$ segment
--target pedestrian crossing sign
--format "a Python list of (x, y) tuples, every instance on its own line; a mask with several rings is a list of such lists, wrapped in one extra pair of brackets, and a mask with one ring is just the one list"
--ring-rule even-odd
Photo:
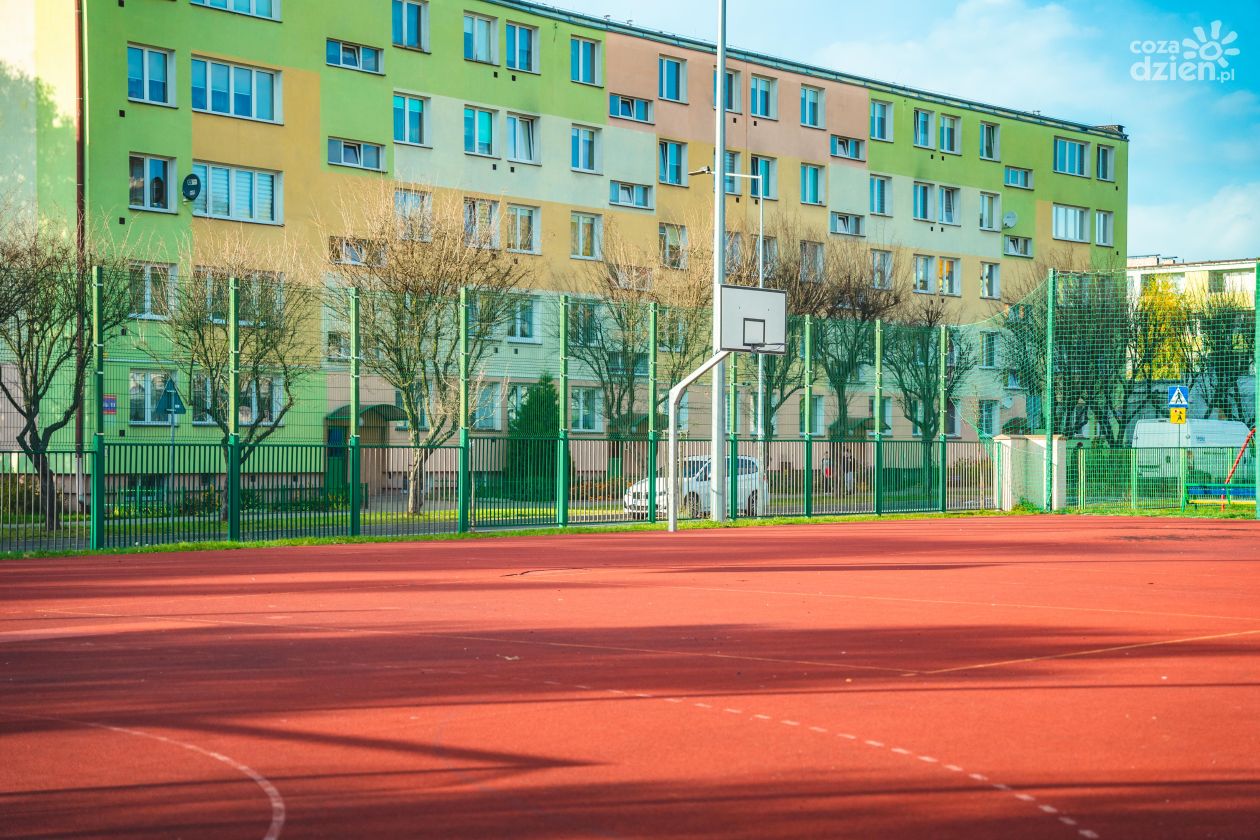
[(1188, 386), (1180, 385), (1168, 386), (1168, 408), (1173, 409), (1179, 408), (1184, 409), (1189, 408), (1189, 403)]
[(1184, 408), (1170, 408), (1170, 423), (1175, 424), (1186, 424), (1187, 410)]

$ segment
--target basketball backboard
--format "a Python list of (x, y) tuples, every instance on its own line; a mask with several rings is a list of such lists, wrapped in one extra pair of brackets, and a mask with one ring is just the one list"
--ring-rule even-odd
[(719, 297), (715, 309), (720, 321), (721, 349), (729, 351), (786, 354), (786, 291), (729, 285), (719, 287)]

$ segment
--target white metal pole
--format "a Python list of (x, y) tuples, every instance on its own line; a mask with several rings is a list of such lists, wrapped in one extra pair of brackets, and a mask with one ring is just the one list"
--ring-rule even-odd
[[(764, 376), (765, 358), (763, 354), (757, 353), (757, 426), (759, 442), (758, 465), (759, 477), (765, 476), (769, 468), (765, 410), (765, 385)], [(760, 173), (754, 175), (758, 188), (759, 223), (758, 258), (758, 288), (764, 288), (764, 259), (765, 253), (764, 230), (764, 189)], [(762, 514), (766, 511), (769, 499), (763, 498), (766, 494), (757, 492), (758, 506), (757, 513)]]
[[(713, 281), (713, 351), (715, 355), (721, 352), (721, 325), (718, 303), (725, 273), (725, 194), (724, 190), (726, 115), (726, 0), (718, 0), (718, 25), (716, 49), (715, 118), (714, 180)], [(724, 440), (725, 432), (725, 365), (719, 361), (714, 367), (712, 381), (711, 462), (709, 489), (710, 515), (714, 521), (723, 521), (726, 517), (726, 494)]]

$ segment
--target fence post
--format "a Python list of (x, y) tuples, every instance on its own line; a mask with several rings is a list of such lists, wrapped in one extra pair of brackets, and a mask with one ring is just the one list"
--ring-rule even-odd
[(947, 395), (946, 390), (949, 338), (947, 325), (942, 324), (939, 329), (938, 364), (938, 427), (939, 431), (938, 502), (939, 510), (944, 513), (947, 509), (947, 468), (946, 463), (948, 434), (946, 426), (948, 414)]
[(727, 422), (729, 449), (727, 474), (728, 479), (729, 519), (734, 520), (738, 517), (740, 499), (738, 491), (739, 483), (737, 426), (738, 422), (737, 390), (737, 373), (738, 357), (732, 353), (729, 362), (728, 375)]
[(1044, 486), (1045, 511), (1053, 511), (1054, 468), (1053, 463), (1053, 433), (1054, 367), (1055, 359), (1054, 346), (1055, 310), (1057, 302), (1057, 284), (1056, 271), (1051, 269), (1048, 276), (1047, 289), (1047, 312), (1046, 325), (1047, 337), (1045, 391), (1043, 402), (1043, 414), (1045, 429)]
[(657, 520), (657, 454), (659, 435), (657, 427), (657, 405), (659, 397), (657, 377), (658, 329), (659, 307), (657, 301), (649, 304), (649, 338), (650, 344), (648, 356), (648, 449), (647, 458), (648, 482), (647, 521), (654, 524)]
[(1187, 469), (1187, 452), (1185, 447), (1179, 447), (1179, 482), (1180, 512), (1185, 513), (1187, 506), (1187, 477), (1186, 473)]
[(361, 346), (360, 323), (360, 297), (358, 288), (352, 288), (350, 306), (350, 338), (351, 342), (350, 377), (351, 381), (349, 431), (349, 463), (348, 470), (350, 475), (349, 502), (350, 507), (349, 528), (351, 536), (358, 536), (361, 532), (361, 509), (362, 505), (361, 490), (361, 442), (359, 433), (361, 405), (360, 400)]
[(228, 417), (227, 486), (225, 490), (228, 496), (228, 535), (230, 541), (239, 541), (241, 537), (242, 465), (239, 419), (240, 374), (239, 297), (239, 279), (234, 276), (229, 278), (228, 313), (229, 372), (228, 380)]
[[(1254, 415), (1253, 430), (1260, 427), (1260, 312), (1256, 311), (1260, 308), (1260, 261), (1257, 261), (1254, 270), (1253, 313), (1253, 367)], [(1253, 498), (1255, 502), (1255, 517), (1260, 520), (1260, 441), (1253, 435), (1252, 442), (1253, 450), (1256, 454), (1253, 458), (1254, 471)]]
[(804, 491), (803, 512), (805, 517), (811, 517), (813, 513), (813, 458), (812, 435), (813, 363), (813, 316), (808, 314), (805, 318), (804, 333), (804, 368), (803, 372), (804, 388), (803, 424), (804, 452)]
[(103, 305), (103, 286), (102, 269), (98, 266), (92, 268), (91, 333), (93, 360), (93, 389), (94, 407), (93, 461), (91, 470), (89, 548), (98, 549), (105, 547), (105, 447), (103, 398), (105, 383), (103, 338), (101, 321)]
[[(569, 389), (569, 335), (571, 302), (569, 295), (561, 295), (560, 349), (559, 414), (559, 429), (556, 465), (556, 524), (563, 527), (569, 524), (569, 484), (570, 466), (569, 433), (571, 407)], [(653, 511), (655, 507), (655, 497), (651, 500)], [(655, 365), (655, 352), (651, 364)]]
[(1131, 509), (1137, 509), (1137, 489), (1138, 483), (1137, 478), (1138, 474), (1137, 465), (1137, 450), (1131, 447), (1129, 448), (1130, 472), (1130, 489)]
[(875, 436), (874, 453), (873, 496), (873, 512), (877, 515), (883, 514), (882, 488), (883, 456), (883, 427), (885, 420), (883, 413), (883, 380), (882, 361), (883, 327), (882, 318), (875, 321), (874, 346), (874, 364), (875, 372), (874, 395)]
[(1078, 474), (1078, 510), (1084, 510), (1086, 505), (1087, 489), (1088, 485), (1087, 478), (1087, 460), (1084, 447), (1077, 448)]
[(457, 532), (464, 533), (470, 530), (472, 487), (470, 441), (468, 421), (470, 412), (469, 375), (469, 305), (467, 288), (461, 286), (458, 299), (459, 325), (459, 408), (457, 502)]

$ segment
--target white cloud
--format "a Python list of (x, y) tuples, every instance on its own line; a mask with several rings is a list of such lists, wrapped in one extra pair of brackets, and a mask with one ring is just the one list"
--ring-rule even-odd
[(1173, 201), (1152, 205), (1133, 204), (1130, 208), (1128, 249), (1130, 253), (1158, 253), (1177, 256), (1188, 260), (1211, 259), (1232, 259), (1260, 257), (1260, 182), (1226, 185), (1204, 201)]

